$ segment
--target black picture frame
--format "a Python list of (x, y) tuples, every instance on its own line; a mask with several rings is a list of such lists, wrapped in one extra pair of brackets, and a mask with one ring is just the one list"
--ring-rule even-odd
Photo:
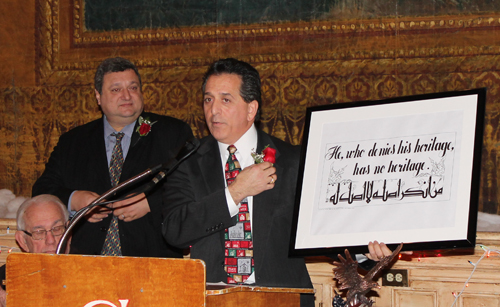
[(475, 246), (486, 94), (486, 88), (465, 91), (439, 93), (393, 98), (384, 100), (334, 104), (307, 108), (306, 117), (289, 254), (293, 256), (335, 255), (347, 249), (352, 253), (367, 253), (367, 242), (375, 240), (386, 243), (391, 249), (404, 242), (403, 250), (431, 250), (470, 247)]

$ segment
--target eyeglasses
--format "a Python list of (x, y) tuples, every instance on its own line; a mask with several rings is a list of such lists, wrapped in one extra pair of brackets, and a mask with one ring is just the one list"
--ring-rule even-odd
[(46, 238), (47, 232), (50, 231), (51, 232), (53, 236), (61, 236), (64, 232), (66, 228), (65, 225), (58, 225), (60, 226), (56, 226), (51, 229), (47, 231), (43, 229), (35, 231), (31, 233), (25, 230), (22, 230), (24, 233), (30, 236), (35, 240), (43, 240)]

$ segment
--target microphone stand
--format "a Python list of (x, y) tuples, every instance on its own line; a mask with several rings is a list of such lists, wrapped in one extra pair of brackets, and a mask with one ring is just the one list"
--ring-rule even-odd
[(163, 165), (159, 165), (149, 169), (123, 182), (112, 188), (91, 202), (88, 206), (84, 207), (77, 212), (70, 221), (66, 229), (61, 238), (56, 250), (56, 254), (60, 254), (64, 245), (64, 247), (70, 232), (80, 220), (89, 212), (97, 206), (101, 205), (108, 198), (115, 196), (118, 192), (131, 185), (159, 171), (158, 170), (164, 168), (158, 174), (158, 175), (153, 178), (152, 183), (148, 184), (143, 190), (136, 193), (136, 194), (145, 193), (151, 189), (162, 179), (170, 174), (177, 166), (194, 152), (197, 150), (200, 144), (198, 139), (194, 138), (187, 141), (184, 147), (177, 154), (175, 163), (168, 163)]

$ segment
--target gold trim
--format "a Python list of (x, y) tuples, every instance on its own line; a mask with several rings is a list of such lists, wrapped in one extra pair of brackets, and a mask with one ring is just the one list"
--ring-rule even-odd
[(336, 21), (324, 21), (268, 23), (241, 25), (215, 25), (174, 28), (165, 28), (137, 30), (93, 32), (85, 30), (84, 9), (84, 0), (74, 0), (73, 12), (74, 16), (73, 23), (74, 27), (73, 42), (75, 46), (141, 43), (157, 43), (182, 44), (187, 40), (192, 43), (214, 40), (235, 39), (239, 40), (277, 38), (275, 37), (320, 36), (350, 36), (355, 34), (370, 35), (401, 35), (409, 31), (422, 31), (459, 30), (500, 26), (500, 14), (488, 15), (454, 16), (410, 17)]
[[(338, 61), (354, 64), (362, 60), (364, 65), (377, 64), (376, 61), (405, 61), (426, 58), (448, 58), (452, 66), (458, 60), (473, 56), (498, 56), (500, 52), (500, 41), (496, 35), (500, 22), (500, 13), (489, 13), (485, 15), (414, 17), (354, 20), (215, 26), (116, 31), (112, 32), (94, 32), (85, 30), (83, 18), (83, 0), (38, 0), (37, 15), (40, 23), (38, 38), (37, 83), (55, 85), (69, 78), (76, 84), (87, 85), (92, 78), (95, 69), (102, 59), (116, 53), (118, 47), (119, 54), (132, 59), (137, 66), (162, 76), (157, 67), (178, 67), (179, 71), (191, 71), (206, 67), (217, 58), (233, 56), (257, 65), (271, 63), (293, 65), (304, 62)], [(463, 44), (463, 40), (473, 40), (471, 44)], [(321, 70), (324, 65), (312, 65)], [(152, 53), (151, 46), (156, 44)]]

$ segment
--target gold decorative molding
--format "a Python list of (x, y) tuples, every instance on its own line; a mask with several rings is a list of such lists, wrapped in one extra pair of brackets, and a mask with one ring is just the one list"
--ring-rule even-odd
[(495, 27), (500, 26), (500, 15), (452, 16), (413, 17), (334, 21), (326, 20), (291, 22), (276, 22), (242, 25), (214, 25), (186, 27), (145, 29), (139, 30), (107, 31), (94, 32), (86, 30), (84, 16), (85, 0), (73, 0), (73, 42), (75, 46), (94, 45), (110, 45), (152, 43), (182, 44), (187, 42), (194, 43), (204, 43), (211, 41), (232, 39), (237, 40), (274, 40), (284, 38), (316, 37), (323, 36), (346, 36), (359, 35), (363, 36), (372, 35), (382, 36), (393, 35), (404, 35), (408, 32), (421, 31), (445, 31), (470, 30), (485, 27)]
[[(103, 58), (117, 54), (131, 58), (140, 68), (177, 67), (187, 71), (197, 67), (205, 67), (218, 58), (232, 56), (257, 64), (264, 63), (287, 63), (328, 61), (401, 60), (408, 59), (479, 56), (500, 54), (500, 38), (497, 33), (500, 28), (500, 13), (486, 13), (482, 15), (407, 17), (395, 18), (386, 17), (378, 19), (268, 23), (244, 25), (225, 25), (114, 31), (86, 31), (84, 24), (84, 0), (37, 0), (38, 36), (37, 82), (57, 85), (61, 79), (70, 79), (76, 84), (89, 84), (94, 70)], [(463, 44), (464, 40), (470, 40), (471, 44)], [(430, 43), (439, 40), (440, 44)]]

